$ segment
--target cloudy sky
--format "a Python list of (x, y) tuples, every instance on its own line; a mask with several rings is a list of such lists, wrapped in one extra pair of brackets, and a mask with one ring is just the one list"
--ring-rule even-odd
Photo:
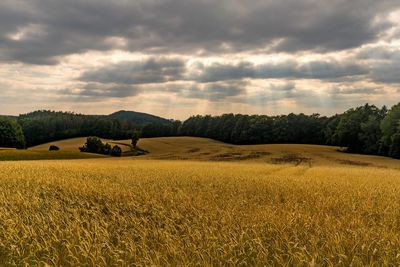
[(400, 0), (394, 0), (221, 0), (0, 0), (0, 114), (18, 114), (40, 109), (72, 111), (90, 114), (106, 114), (122, 109), (146, 112), (170, 118), (184, 119), (193, 114), (247, 113), (252, 114), (285, 114), (291, 112), (318, 113), (330, 115), (367, 102), (378, 105), (392, 105), (400, 101)]

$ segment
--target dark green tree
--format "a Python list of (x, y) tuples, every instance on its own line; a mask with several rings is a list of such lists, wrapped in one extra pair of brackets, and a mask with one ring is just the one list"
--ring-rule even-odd
[(136, 147), (140, 137), (140, 135), (138, 131), (133, 131), (132, 133), (131, 140), (131, 144), (133, 148), (137, 148)]
[(104, 145), (100, 138), (96, 137), (88, 137), (84, 146), (80, 148), (82, 152), (84, 152), (97, 153), (102, 154)]
[(390, 110), (382, 121), (380, 127), (382, 132), (382, 136), (380, 140), (380, 154), (384, 155), (388, 155), (391, 149), (392, 138), (398, 131), (398, 129), (400, 121), (400, 103), (391, 108), (391, 110)]
[(389, 156), (395, 158), (400, 159), (400, 128), (399, 131), (391, 137), (391, 141), (389, 153)]
[(7, 147), (16, 148), (20, 149), (25, 148), (25, 139), (22, 130), (21, 126), (18, 124), (16, 120), (12, 119), (4, 118), (0, 118), (0, 147)]
[(235, 125), (232, 131), (231, 139), (233, 143), (238, 144), (244, 144), (248, 143), (250, 138), (249, 137), (248, 133), (250, 128), (250, 117), (247, 115), (236, 115), (235, 118)]
[[(379, 124), (380, 110), (376, 106), (367, 104), (361, 107), (357, 107), (356, 109), (351, 109), (347, 111), (342, 115), (334, 134), (335, 138), (335, 142), (342, 147), (347, 147), (348, 152), (359, 152), (366, 153), (370, 148), (368, 147), (371, 137), (373, 140), (374, 136), (370, 137), (365, 136), (376, 131), (375, 124), (377, 120)], [(364, 124), (364, 130), (362, 127)], [(369, 143), (365, 143), (366, 140)], [(363, 131), (366, 133), (362, 134)]]
[(380, 124), (382, 119), (382, 116), (378, 115), (374, 114), (376, 115), (371, 115), (369, 116), (367, 121), (361, 123), (360, 132), (358, 137), (362, 144), (362, 149), (360, 152), (368, 154), (377, 154), (379, 151), (380, 142), (381, 134)]
[(121, 157), (122, 153), (122, 149), (117, 145), (116, 145), (114, 146), (113, 146), (111, 150), (110, 155), (116, 157)]

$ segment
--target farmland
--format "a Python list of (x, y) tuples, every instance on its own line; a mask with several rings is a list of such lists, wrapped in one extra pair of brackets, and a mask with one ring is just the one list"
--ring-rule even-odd
[[(232, 145), (206, 138), (186, 137), (166, 137), (162, 138), (146, 138), (139, 141), (138, 146), (143, 149), (150, 152), (144, 156), (131, 158), (133, 159), (172, 160), (213, 161), (232, 161), (255, 162), (271, 164), (279, 164), (284, 163), (302, 165), (313, 165), (373, 166), (383, 168), (400, 168), (399, 161), (397, 160), (384, 157), (345, 153), (341, 152), (339, 147), (310, 145), (284, 144), (258, 145)], [(42, 152), (47, 151), (50, 145), (55, 145), (61, 148), (61, 152), (78, 152), (78, 147), (83, 145), (86, 139), (84, 138), (75, 138), (53, 142), (30, 148), (28, 151), (37, 152)], [(116, 141), (103, 139), (103, 142), (107, 142), (113, 145), (119, 145), (126, 152), (129, 148), (130, 140), (124, 140)]]
[[(58, 141), (47, 143), (32, 147), (28, 150), (35, 151), (46, 151), (48, 150), (50, 145), (54, 145), (58, 147), (63, 151), (75, 152), (79, 152), (79, 147), (83, 146), (83, 145), (86, 141), (86, 137), (77, 137), (79, 138), (75, 138)], [(117, 145), (121, 146), (122, 149), (126, 151), (126, 150), (130, 149), (129, 144), (130, 146), (130, 141), (116, 141), (107, 139), (103, 139), (101, 140), (105, 143), (109, 143), (111, 145)]]
[(192, 138), (157, 138), (140, 140), (139, 145), (151, 153), (138, 157), (37, 161), (0, 161), (0, 265), (73, 265), (122, 266), (131, 264), (144, 265), (315, 265), (400, 265), (400, 171), (398, 161), (380, 157), (345, 154), (332, 147), (297, 145), (234, 146), (206, 139)]
[(0, 148), (0, 161), (10, 161), (33, 160), (49, 160), (72, 159), (78, 159), (99, 158), (103, 158), (104, 156), (96, 154), (88, 153), (84, 153), (69, 151), (56, 151), (58, 152), (50, 151), (25, 150), (9, 149)]

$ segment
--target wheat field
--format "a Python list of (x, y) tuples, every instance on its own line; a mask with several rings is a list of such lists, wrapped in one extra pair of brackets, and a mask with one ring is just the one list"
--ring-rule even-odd
[(162, 160), (146, 157), (141, 158), (101, 159), (0, 162), (0, 266), (30, 265), (93, 266), (175, 266), (179, 265), (214, 266), (225, 265), (238, 266), (293, 265), (298, 266), (321, 265), (333, 266), (400, 265), (400, 170), (389, 166), (354, 165), (337, 163), (336, 165), (308, 164), (286, 161), (271, 163), (257, 160), (223, 161)]

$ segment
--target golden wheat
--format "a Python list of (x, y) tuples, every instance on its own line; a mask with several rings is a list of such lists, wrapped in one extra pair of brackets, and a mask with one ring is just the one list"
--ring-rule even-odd
[(60, 265), (69, 266), (84, 265), (95, 266), (156, 265), (333, 265), (400, 265), (400, 171), (395, 169), (354, 166), (338, 167), (298, 165), (275, 165), (254, 163), (169, 161), (118, 159), (11, 162), (0, 162), (0, 265)]

